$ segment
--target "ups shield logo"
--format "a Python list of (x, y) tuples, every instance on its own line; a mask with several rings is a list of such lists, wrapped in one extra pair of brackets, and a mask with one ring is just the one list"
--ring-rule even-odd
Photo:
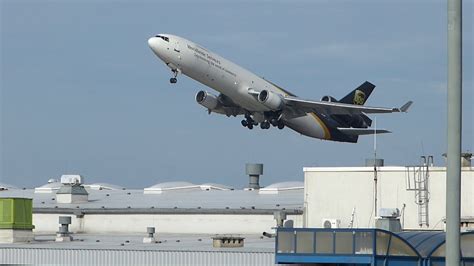
[(356, 90), (354, 96), (353, 103), (357, 105), (363, 105), (365, 102), (366, 96), (364, 92), (359, 90)]

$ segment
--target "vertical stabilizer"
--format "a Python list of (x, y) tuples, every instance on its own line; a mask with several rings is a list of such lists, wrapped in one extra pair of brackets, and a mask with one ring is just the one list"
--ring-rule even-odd
[(343, 103), (360, 105), (364, 105), (367, 99), (368, 99), (375, 87), (375, 85), (367, 81), (365, 81), (365, 82), (351, 92), (340, 100), (339, 102)]

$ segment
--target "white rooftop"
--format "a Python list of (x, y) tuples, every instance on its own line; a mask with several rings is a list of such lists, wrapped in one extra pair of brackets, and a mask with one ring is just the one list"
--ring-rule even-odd
[(299, 181), (289, 181), (287, 182), (283, 182), (275, 183), (266, 187), (260, 189), (259, 193), (262, 194), (276, 194), (280, 192), (286, 191), (299, 190), (303, 191), (304, 189), (304, 183)]
[[(109, 190), (107, 186), (103, 186), (102, 190), (95, 189), (93, 185), (84, 185), (89, 195), (89, 201), (85, 203), (75, 204), (65, 204), (57, 203), (55, 193), (62, 184), (56, 183), (51, 183), (34, 189), (26, 189), (22, 190), (16, 189), (0, 191), (0, 197), (18, 197), (33, 198), (33, 207), (36, 209), (50, 209), (55, 208), (78, 209), (132, 209), (166, 209), (172, 209), (178, 211), (185, 209), (210, 209), (226, 211), (238, 209), (239, 210), (278, 209), (294, 209), (302, 210), (303, 206), (303, 189), (287, 189), (286, 193), (277, 193), (271, 194), (259, 193), (259, 190), (233, 190), (213, 184), (197, 185), (193, 185), (190, 183), (168, 183), (155, 188), (167, 190), (167, 193), (157, 193), (147, 194), (141, 189), (117, 189), (111, 185)], [(194, 189), (188, 190), (184, 193), (178, 189), (176, 185), (183, 187), (192, 187)], [(212, 187), (208, 190), (201, 188), (206, 186)], [(287, 186), (291, 188), (295, 186)]]

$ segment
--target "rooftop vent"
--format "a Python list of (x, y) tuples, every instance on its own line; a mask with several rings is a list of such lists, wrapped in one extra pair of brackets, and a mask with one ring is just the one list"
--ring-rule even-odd
[[(82, 184), (83, 179), (82, 176), (78, 175), (62, 175), (61, 178), (61, 184)], [(48, 182), (49, 184), (49, 181)]]
[(398, 208), (380, 208), (379, 213), (380, 217), (377, 217), (375, 223), (375, 227), (381, 229), (387, 230), (393, 232), (401, 232), (402, 230), (400, 220), (400, 212)]
[(228, 248), (243, 247), (244, 245), (244, 237), (235, 236), (229, 235), (217, 235), (213, 237), (212, 236), (213, 242), (213, 247), (218, 248)]
[(286, 212), (282, 211), (275, 211), (274, 214), (274, 218), (276, 221), (277, 228), (278, 227), (283, 227), (285, 221), (287, 217)]
[(263, 164), (247, 163), (246, 166), (246, 174), (249, 175), (249, 186), (247, 186), (251, 189), (260, 189), (259, 180), (259, 176), (263, 174)]
[(156, 242), (156, 239), (154, 235), (155, 233), (155, 227), (147, 227), (147, 237), (144, 237), (143, 239), (143, 243), (152, 243)]
[[(463, 152), (465, 153), (461, 153), (461, 167), (471, 167), (472, 165), (472, 161), (473, 153), (467, 152)], [(447, 154), (445, 153), (441, 155), (447, 160)]]
[(69, 228), (68, 228), (71, 223), (71, 217), (69, 216), (59, 216), (59, 224), (62, 226), (60, 226), (56, 236), (56, 242), (69, 242), (73, 240), (72, 236), (70, 235)]
[(56, 193), (56, 198), (58, 203), (79, 203), (88, 202), (88, 193), (85, 189), (81, 184), (83, 181), (83, 177), (79, 175), (63, 175), (61, 178), (62, 185)]

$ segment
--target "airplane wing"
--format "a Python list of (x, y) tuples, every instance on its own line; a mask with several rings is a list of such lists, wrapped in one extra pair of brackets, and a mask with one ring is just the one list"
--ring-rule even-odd
[(356, 136), (363, 135), (381, 134), (386, 133), (391, 133), (391, 131), (383, 129), (379, 129), (363, 128), (338, 128), (340, 127), (336, 128), (343, 133), (344, 133), (348, 135), (358, 135)]
[(298, 109), (308, 113), (316, 111), (332, 114), (342, 114), (355, 115), (364, 113), (367, 114), (388, 113), (401, 112), (407, 112), (413, 101), (409, 101), (402, 106), (398, 108), (374, 107), (365, 106), (361, 105), (350, 104), (335, 102), (318, 101), (308, 100), (302, 99), (290, 96), (287, 96), (283, 98), (287, 105), (294, 109), (298, 110)]

